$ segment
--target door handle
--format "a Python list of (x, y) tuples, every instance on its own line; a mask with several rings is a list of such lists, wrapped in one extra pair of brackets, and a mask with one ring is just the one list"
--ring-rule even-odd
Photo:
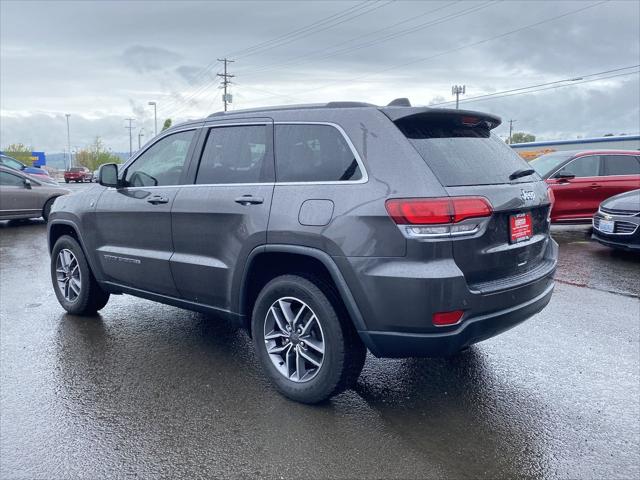
[(147, 199), (147, 202), (154, 205), (161, 204), (165, 204), (169, 203), (169, 199), (166, 197), (159, 195), (153, 195)]
[(597, 189), (601, 188), (601, 185), (600, 185), (596, 183), (592, 183), (591, 185), (591, 189)]
[(262, 204), (265, 200), (261, 197), (256, 197), (248, 194), (242, 196), (235, 199), (235, 202), (245, 206), (249, 205)]

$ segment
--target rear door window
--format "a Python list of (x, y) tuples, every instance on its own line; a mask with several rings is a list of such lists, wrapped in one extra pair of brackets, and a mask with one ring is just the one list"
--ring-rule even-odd
[(588, 156), (580, 157), (573, 160), (563, 167), (558, 173), (562, 174), (575, 175), (576, 178), (599, 176), (600, 164), (600, 157), (596, 155), (592, 155)]
[(482, 122), (475, 126), (462, 125), (460, 116), (431, 118), (425, 117), (403, 119), (396, 121), (396, 125), (412, 144), (444, 186), (480, 185), (528, 182), (541, 179), (537, 173), (519, 178), (512, 182), (508, 177), (517, 170), (531, 168), (528, 163), (498, 137)]
[(340, 131), (331, 125), (311, 124), (282, 124), (275, 127), (276, 178), (278, 182), (329, 182), (354, 181), (362, 179), (363, 175), (354, 153)]
[(603, 155), (604, 165), (604, 175), (608, 176), (617, 175), (640, 175), (640, 163), (637, 157), (630, 155)]
[(220, 184), (257, 183), (273, 181), (273, 163), (272, 156), (269, 152), (268, 130), (266, 125), (253, 125), (249, 126), (238, 126), (216, 127), (210, 129), (202, 155), (196, 178), (196, 184)]

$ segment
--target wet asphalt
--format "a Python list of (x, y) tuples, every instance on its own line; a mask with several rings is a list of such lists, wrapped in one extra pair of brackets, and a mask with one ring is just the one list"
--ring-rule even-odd
[(246, 334), (216, 319), (128, 296), (114, 296), (98, 317), (82, 318), (65, 314), (57, 302), (49, 280), (45, 225), (42, 221), (0, 222), (0, 478), (58, 479), (77, 478), (306, 478), (640, 478), (640, 256), (620, 254), (588, 241), (585, 228), (554, 228), (554, 235), (561, 245), (557, 288), (548, 308), (521, 326), (452, 358), (391, 360), (369, 357), (356, 388), (318, 406), (299, 405), (278, 395), (262, 375)]

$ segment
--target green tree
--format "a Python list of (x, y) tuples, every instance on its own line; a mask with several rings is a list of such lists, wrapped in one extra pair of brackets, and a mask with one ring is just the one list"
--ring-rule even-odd
[(93, 143), (85, 148), (78, 151), (75, 156), (75, 162), (92, 170), (98, 169), (100, 165), (107, 163), (121, 163), (121, 159), (117, 155), (113, 154), (106, 149), (102, 140), (100, 137), (96, 137)]
[(521, 143), (534, 142), (536, 138), (535, 135), (523, 132), (514, 132), (509, 143), (512, 144)]
[(163, 126), (161, 131), (164, 131), (171, 127), (172, 123), (172, 122), (171, 118), (168, 118), (164, 121)]
[(31, 152), (32, 152), (32, 147), (23, 145), (22, 143), (15, 143), (17, 144), (12, 144), (3, 149), (3, 153), (8, 156), (14, 158), (19, 161), (29, 166), (31, 166), (33, 163)]

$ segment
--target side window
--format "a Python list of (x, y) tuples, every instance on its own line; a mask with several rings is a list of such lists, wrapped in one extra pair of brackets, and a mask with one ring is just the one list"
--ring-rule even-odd
[(335, 127), (328, 125), (296, 124), (276, 125), (275, 136), (276, 176), (277, 182), (320, 182), (358, 180), (362, 178), (362, 173), (353, 153), (343, 136)]
[(11, 174), (7, 172), (0, 172), (0, 185), (5, 186), (22, 187), (24, 186), (24, 182), (23, 178), (16, 175)]
[(196, 177), (196, 184), (219, 184), (256, 183), (273, 181), (273, 167), (272, 156), (269, 152), (267, 137), (268, 128), (264, 125), (254, 125), (250, 126), (238, 126), (216, 127), (210, 129), (207, 138)]
[(640, 163), (637, 157), (630, 155), (603, 155), (604, 163), (604, 175), (640, 175)]
[(599, 172), (600, 156), (586, 156), (584, 157), (580, 157), (570, 162), (564, 167), (562, 168), (560, 172), (566, 174), (573, 174), (576, 178), (583, 177), (599, 176)]
[(140, 186), (162, 186), (179, 184), (180, 180), (191, 142), (196, 130), (191, 130), (173, 134), (161, 139), (142, 154), (127, 170), (125, 180), (127, 186), (135, 187)]

